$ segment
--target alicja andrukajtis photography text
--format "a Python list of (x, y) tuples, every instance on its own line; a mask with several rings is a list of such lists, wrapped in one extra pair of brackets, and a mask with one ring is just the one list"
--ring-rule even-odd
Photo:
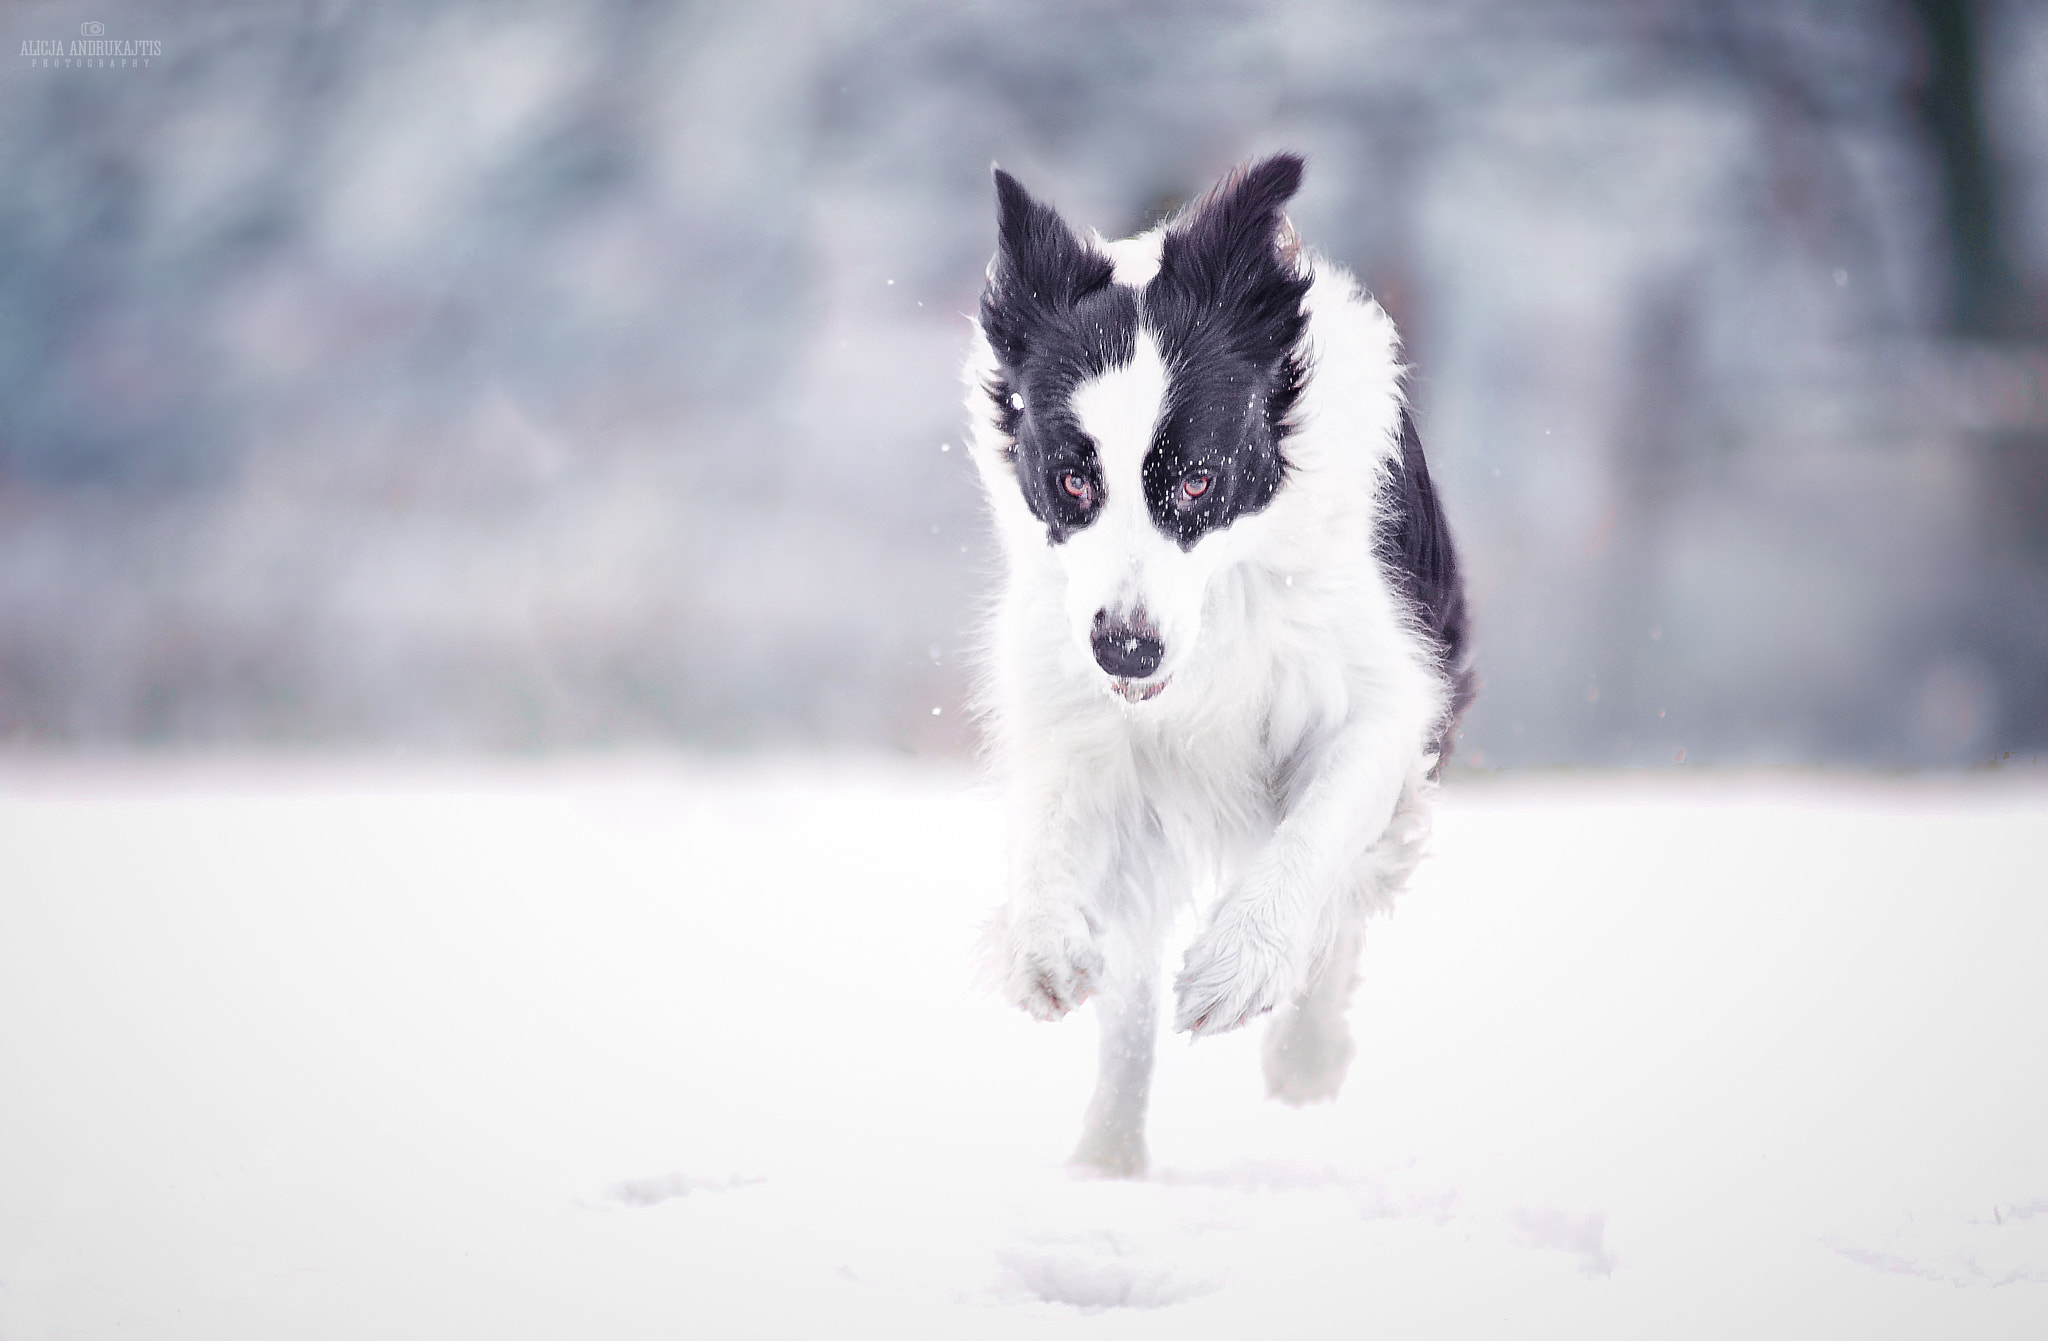
[(158, 40), (134, 40), (106, 38), (104, 24), (95, 20), (80, 24), (80, 37), (70, 39), (42, 40), (23, 39), (20, 54), (30, 66), (48, 68), (145, 68), (162, 56), (162, 42)]

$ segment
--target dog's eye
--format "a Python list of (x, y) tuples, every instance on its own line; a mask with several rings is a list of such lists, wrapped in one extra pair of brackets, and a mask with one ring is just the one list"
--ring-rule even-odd
[(1213, 475), (1205, 470), (1191, 473), (1182, 480), (1180, 489), (1184, 498), (1190, 501), (1201, 499), (1208, 491), (1213, 481)]
[(1061, 488), (1085, 507), (1092, 503), (1094, 488), (1092, 482), (1086, 476), (1074, 471), (1066, 471), (1060, 477)]

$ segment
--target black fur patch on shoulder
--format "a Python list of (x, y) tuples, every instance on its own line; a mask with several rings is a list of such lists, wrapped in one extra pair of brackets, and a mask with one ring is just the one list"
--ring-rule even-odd
[(1159, 270), (1144, 292), (1144, 322), (1158, 340), (1169, 372), (1168, 399), (1155, 442), (1144, 464), (1144, 482), (1154, 523), (1187, 548), (1208, 533), (1269, 505), (1288, 469), (1283, 449), (1291, 412), (1306, 378), (1296, 349), (1307, 321), (1300, 307), (1311, 283), (1281, 250), (1282, 209), (1302, 183), (1303, 161), (1281, 153), (1234, 173), (1169, 227), (1163, 239)]
[[(1096, 450), (1071, 411), (1071, 394), (1080, 383), (1133, 358), (1138, 313), (1132, 290), (1112, 283), (1113, 263), (1073, 233), (1053, 209), (1033, 199), (1015, 179), (998, 168), (994, 174), (999, 206), (999, 246), (980, 305), (980, 324), (997, 359), (999, 373), (988, 385), (999, 429), (1008, 437), (1022, 495), (1034, 515), (1047, 526), (1049, 542), (1059, 543), (1094, 519), (1104, 493)], [(1069, 478), (1086, 486), (1077, 492), (1067, 486)]]
[(1384, 543), (1385, 553), (1420, 623), (1436, 642), (1441, 666), (1451, 688), (1451, 705), (1438, 746), (1439, 766), (1448, 755), (1457, 724), (1475, 695), (1475, 678), (1469, 664), (1468, 622), (1464, 586), (1450, 531), (1433, 487), (1411, 413), (1403, 406), (1400, 422), (1400, 456), (1392, 466), (1385, 486), (1391, 530)]

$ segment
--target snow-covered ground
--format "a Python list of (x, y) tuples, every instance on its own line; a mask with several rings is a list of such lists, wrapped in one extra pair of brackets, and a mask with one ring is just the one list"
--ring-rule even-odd
[(1373, 925), (1355, 1017), (1360, 1052), (1341, 1102), (1301, 1112), (1262, 1101), (1253, 1036), (1166, 1047), (1153, 1118), (1154, 1175), (1142, 1184), (1080, 1181), (1062, 1169), (1091, 1077), (1093, 1019), (1040, 1026), (978, 995), (967, 966), (974, 925), (1001, 887), (1000, 824), (968, 774), (877, 763), (723, 765), (650, 759), (495, 765), (0, 762), (0, 1339), (900, 1336), (2042, 1337), (2048, 1326), (2048, 794), (2038, 777), (1895, 781), (1786, 776), (1551, 778), (1453, 784), (1429, 860), (1394, 916)]

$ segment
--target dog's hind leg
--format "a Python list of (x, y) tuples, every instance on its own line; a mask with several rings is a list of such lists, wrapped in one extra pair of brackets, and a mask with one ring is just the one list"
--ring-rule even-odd
[(1289, 1004), (1277, 1010), (1263, 1042), (1262, 1060), (1269, 1096), (1297, 1106), (1336, 1098), (1355, 1050), (1345, 1017), (1358, 982), (1365, 921), (1370, 910), (1387, 908), (1421, 859), (1428, 833), (1427, 789), (1406, 792), (1391, 824), (1358, 867), (1352, 887), (1339, 895), (1326, 911), (1325, 948), (1302, 992)]
[(1355, 1050), (1345, 1016), (1359, 979), (1358, 969), (1363, 939), (1363, 914), (1352, 899), (1344, 898), (1331, 911), (1337, 922), (1326, 952), (1305, 989), (1291, 1004), (1276, 1012), (1263, 1041), (1262, 1062), (1269, 1096), (1295, 1106), (1331, 1100), (1338, 1095)]

